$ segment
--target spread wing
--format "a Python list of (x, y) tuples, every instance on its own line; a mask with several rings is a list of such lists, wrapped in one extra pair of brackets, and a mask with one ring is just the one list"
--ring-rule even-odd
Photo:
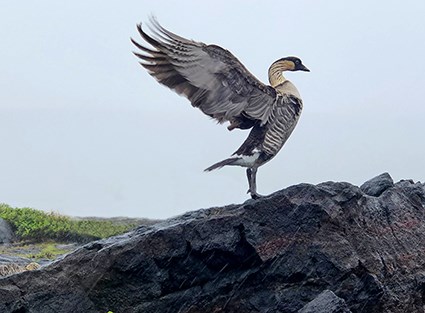
[(132, 42), (142, 51), (134, 54), (141, 59), (141, 64), (157, 81), (189, 99), (192, 105), (221, 123), (227, 121), (239, 121), (246, 124), (246, 120), (260, 121), (261, 125), (267, 123), (273, 105), (277, 98), (276, 92), (273, 88), (262, 83), (252, 75), (232, 53), (216, 45), (208, 45), (181, 37), (163, 28), (157, 21), (153, 19), (151, 31), (152, 35), (148, 35), (139, 24), (137, 28), (141, 36), (151, 47), (145, 47), (132, 39)]

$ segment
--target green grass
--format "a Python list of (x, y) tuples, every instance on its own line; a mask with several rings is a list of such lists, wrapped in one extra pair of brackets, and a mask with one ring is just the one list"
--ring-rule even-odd
[(83, 219), (76, 220), (66, 216), (51, 212), (49, 213), (42, 211), (29, 208), (13, 208), (5, 204), (0, 204), (0, 217), (7, 221), (11, 224), (20, 240), (39, 241), (46, 241), (51, 240), (69, 242), (75, 241), (80, 242), (86, 242), (92, 240), (104, 238), (123, 233), (137, 226), (137, 223), (131, 223), (115, 222), (107, 220)]
[(52, 260), (56, 258), (58, 256), (64, 254), (68, 252), (68, 250), (60, 249), (57, 248), (55, 243), (44, 243), (40, 245), (41, 250), (37, 253), (28, 254), (24, 255), (24, 257), (32, 259), (48, 259)]
[(59, 248), (59, 243), (51, 241), (46, 242), (34, 243), (15, 243), (12, 245), (0, 245), (0, 254), (25, 258), (31, 259), (38, 262), (41, 259), (45, 259), (54, 260), (59, 256), (67, 253), (75, 249), (76, 245), (74, 244), (68, 245), (60, 244), (64, 248)]

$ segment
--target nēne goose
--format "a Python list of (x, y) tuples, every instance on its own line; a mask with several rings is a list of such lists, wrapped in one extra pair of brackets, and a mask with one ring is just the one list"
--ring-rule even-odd
[(228, 129), (251, 129), (248, 137), (240, 147), (232, 156), (209, 167), (204, 171), (209, 171), (230, 165), (246, 167), (249, 186), (248, 192), (254, 199), (259, 197), (256, 188), (256, 175), (258, 167), (272, 159), (280, 150), (294, 129), (300, 116), (303, 104), (298, 91), (294, 85), (282, 75), (284, 71), (309, 71), (297, 57), (284, 57), (274, 62), (269, 68), (268, 75), (270, 86), (264, 84), (251, 74), (233, 54), (217, 45), (209, 45), (184, 38), (165, 29), (155, 19), (151, 19), (150, 36), (142, 28), (141, 24), (136, 26), (141, 36), (151, 47), (147, 47), (131, 39), (134, 45), (139, 48), (141, 53), (135, 52), (136, 56), (142, 60), (141, 64), (157, 81), (189, 99), (193, 107), (199, 108), (202, 112), (216, 120), (220, 123), (229, 122)]

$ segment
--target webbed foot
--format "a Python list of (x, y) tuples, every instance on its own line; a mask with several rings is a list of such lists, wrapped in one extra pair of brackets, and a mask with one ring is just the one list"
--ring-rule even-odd
[(250, 190), (248, 190), (247, 193), (248, 193), (252, 196), (250, 197), (255, 200), (260, 198), (264, 197), (264, 196), (257, 193), (258, 192), (253, 192)]
[(251, 193), (251, 198), (255, 200), (256, 200), (260, 198), (264, 197), (264, 196), (257, 193)]

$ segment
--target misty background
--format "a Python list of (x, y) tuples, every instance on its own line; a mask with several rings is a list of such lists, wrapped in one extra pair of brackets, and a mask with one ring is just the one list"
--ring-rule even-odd
[(259, 193), (268, 194), (297, 183), (319, 183), (325, 181), (347, 181), (357, 185), (387, 170), (396, 181), (402, 179), (425, 180), (425, 123), (425, 1), (352, 2), (330, 1), (214, 1), (201, 3), (197, 1), (75, 1), (63, 3), (51, 0), (34, 2), (1, 2), (0, 7), (0, 150), (0, 201), (13, 206), (24, 206), (78, 216), (124, 216), (164, 218), (200, 208), (243, 202), (248, 198), (245, 168), (231, 167), (204, 174), (203, 169), (233, 153), (248, 135), (247, 131), (229, 131), (190, 106), (188, 100), (161, 86), (138, 65), (129, 36), (138, 39), (135, 23), (146, 22), (153, 13), (163, 26), (184, 37), (221, 46), (229, 50), (260, 80), (267, 83), (267, 69), (274, 60), (291, 55), (299, 56), (311, 72), (296, 72), (285, 75), (298, 87), (304, 102), (304, 109), (297, 128), (276, 158), (259, 169), (257, 181)]

